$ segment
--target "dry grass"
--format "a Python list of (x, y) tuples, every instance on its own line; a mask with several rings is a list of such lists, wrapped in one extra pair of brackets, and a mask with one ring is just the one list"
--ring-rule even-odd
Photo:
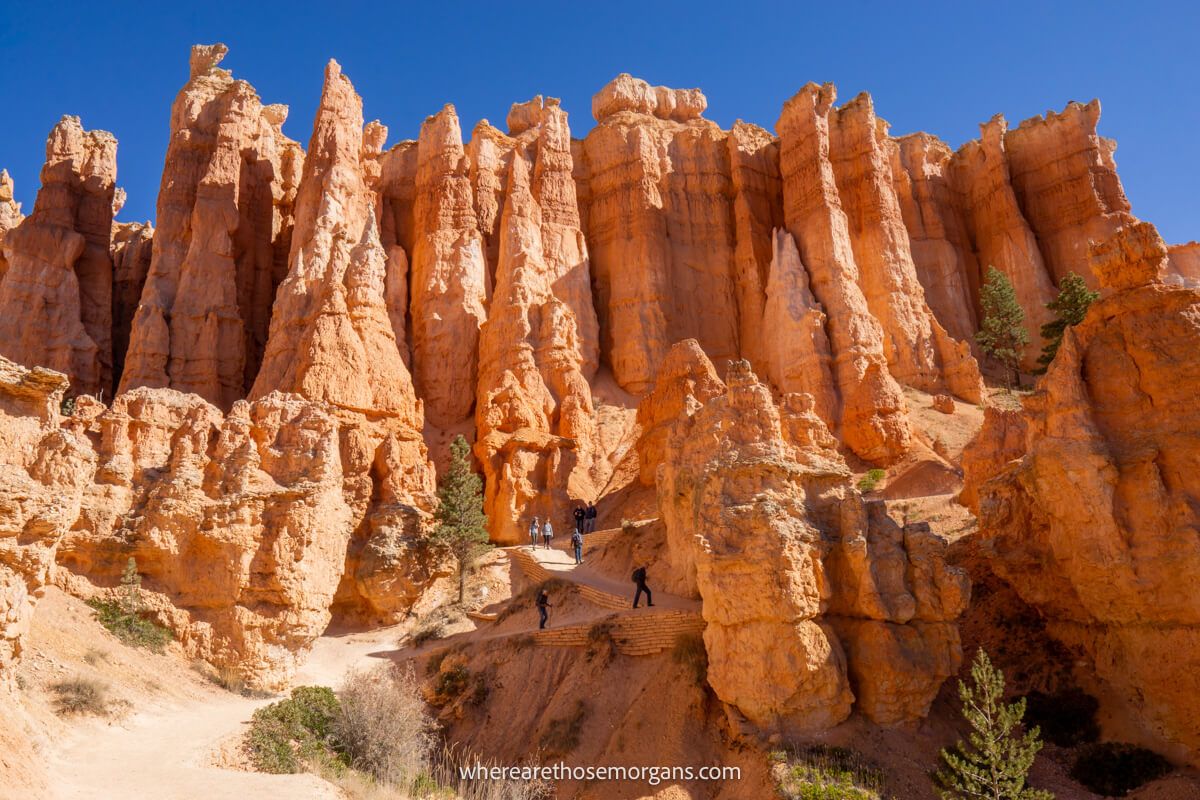
[(392, 665), (381, 665), (369, 671), (352, 671), (347, 674), (340, 696), (340, 710), (333, 721), (332, 732), (337, 742), (349, 757), (352, 766), (384, 784), (407, 784), (430, 772), (430, 754), (434, 748), (434, 725), (420, 696), (416, 679), (411, 668), (401, 669)]
[(51, 689), (57, 695), (55, 703), (57, 712), (63, 715), (89, 714), (98, 716), (108, 713), (109, 693), (107, 685), (99, 681), (82, 677), (77, 677), (53, 684)]

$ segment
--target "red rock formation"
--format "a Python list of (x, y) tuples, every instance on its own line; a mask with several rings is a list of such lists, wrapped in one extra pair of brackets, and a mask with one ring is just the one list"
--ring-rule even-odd
[(779, 144), (765, 129), (737, 120), (727, 137), (734, 194), (733, 208), (735, 227), (734, 271), (737, 289), (740, 354), (766, 375), (766, 350), (771, 347), (774, 337), (771, 326), (762, 321), (772, 260), (775, 256), (774, 230), (783, 226), (782, 187), (779, 172)]
[(1169, 246), (1168, 281), (1183, 283), (1193, 287), (1200, 286), (1200, 242), (1189, 242), (1184, 244)]
[(40, 368), (27, 369), (0, 357), (0, 689), (12, 688), (13, 668), (22, 651), (22, 637), (27, 633), (37, 591), (49, 581), (60, 539), (79, 515), (81, 498), (94, 468), (95, 458), (85, 437), (59, 427), (59, 406), (68, 385), (65, 375)]
[(474, 403), (478, 354), (478, 331), (487, 315), (489, 284), (482, 240), (474, 210), (467, 159), (463, 148), (459, 122), (453, 107), (448, 105), (440, 112), (424, 120), (418, 146), (414, 206), (414, 243), (411, 252), (410, 308), (414, 378), (431, 424), (445, 428), (467, 419)]
[(0, 353), (26, 366), (45, 366), (68, 374), (72, 394), (95, 394), (112, 384), (111, 314), (112, 300), (112, 266), (110, 248), (116, 168), (116, 140), (106, 131), (84, 131), (78, 117), (63, 117), (49, 135), (42, 181), (32, 214), (4, 236), (3, 246), (8, 267), (0, 284)]
[(168, 387), (194, 393), (226, 410), (249, 391), (257, 375), (266, 341), (272, 303), (289, 245), (291, 206), (303, 159), (299, 146), (281, 133), (287, 106), (263, 106), (253, 88), (217, 66), (228, 50), (223, 44), (193, 47), (190, 77), (172, 107), (171, 131), (158, 204), (152, 263), (134, 320), (120, 388), (122, 392), (139, 386)]
[(877, 118), (869, 95), (863, 93), (829, 116), (830, 160), (845, 213), (855, 262), (859, 272), (859, 283), (871, 312), (883, 327), (883, 347), (892, 375), (900, 382), (928, 392), (947, 390), (972, 403), (982, 399), (982, 381), (968, 344), (952, 340), (930, 312), (914, 264), (893, 181), (887, 123)]
[(1069, 103), (1061, 113), (1047, 112), (1045, 116), (1028, 119), (1005, 135), (1005, 147), (1009, 160), (1012, 184), (1023, 212), (1037, 238), (1046, 265), (1055, 284), (1071, 272), (1082, 275), (1093, 289), (1101, 285), (1089, 268), (1088, 242), (1106, 239), (1119, 227), (1136, 221), (1117, 175), (1113, 156), (1117, 143), (1097, 135), (1096, 127), (1100, 114), (1100, 101), (1092, 100), (1089, 104)]
[(912, 258), (929, 306), (935, 317), (954, 339), (972, 343), (978, 324), (972, 287), (979, 286), (979, 268), (973, 253), (955, 192), (950, 182), (950, 161), (954, 152), (938, 138), (923, 133), (898, 138), (890, 148), (894, 185), (911, 245)]
[(0, 170), (0, 282), (7, 271), (7, 261), (4, 255), (4, 237), (7, 232), (18, 225), (24, 217), (21, 212), (21, 204), (14, 201), (14, 186), (11, 178), (6, 170)]
[(808, 273), (801, 259), (793, 236), (782, 228), (774, 232), (774, 248), (766, 290), (766, 302), (761, 325), (763, 332), (763, 359), (766, 374), (780, 391), (805, 393), (814, 398), (816, 412), (826, 425), (836, 425), (838, 394), (832, 373), (830, 347), (826, 331), (827, 318), (810, 290)]
[(114, 223), (112, 238), (113, 284), (112, 316), (113, 370), (114, 384), (119, 384), (123, 371), (134, 317), (152, 261), (154, 227), (148, 223)]
[(289, 274), (278, 289), (263, 364), (250, 396), (258, 398), (277, 390), (294, 393), (350, 411), (396, 418), (415, 431), (423, 426), (420, 407), (413, 393), (411, 378), (401, 359), (384, 297), (386, 260), (374, 216), (374, 200), (367, 185), (362, 164), (363, 132), (361, 101), (335, 61), (326, 68), (324, 88), (296, 201)]
[[(1025, 312), (1026, 328), (1031, 343), (1040, 342), (1040, 328), (1054, 316), (1044, 307), (1056, 294), (1035, 236), (1021, 210), (1011, 183), (1008, 156), (1005, 146), (1006, 121), (998, 115), (981, 126), (981, 138), (967, 143), (955, 155), (951, 165), (952, 182), (959, 194), (976, 260), (980, 267), (982, 282), (987, 267), (992, 266), (1006, 275), (1013, 284), (1018, 301)], [(1033, 346), (1027, 349), (1023, 367), (1031, 369), (1035, 367), (1040, 348)], [(979, 286), (974, 286), (973, 292), (977, 298)]]
[(475, 452), (484, 466), (486, 481), (485, 509), (490, 517), (492, 540), (509, 544), (524, 541), (524, 525), (530, 514), (561, 523), (568, 519), (573, 498), (594, 498), (598, 490), (587, 481), (587, 469), (595, 449), (595, 421), (590, 389), (583, 372), (582, 338), (577, 317), (564, 296), (556, 256), (555, 230), (546, 217), (553, 215), (555, 194), (546, 194), (531, 174), (532, 142), (526, 142), (512, 153), (501, 227), (499, 260), (493, 312), (481, 330)]
[(785, 219), (810, 275), (812, 291), (826, 313), (833, 361), (833, 374), (838, 387), (837, 432), (850, 449), (865, 459), (883, 462), (893, 460), (907, 449), (912, 434), (904, 416), (905, 406), (901, 390), (889, 374), (882, 347), (883, 333), (877, 320), (872, 316), (858, 284), (859, 277), (829, 155), (829, 112), (835, 97), (832, 85), (822, 87), (810, 83), (786, 103), (776, 127), (779, 136)]
[(1192, 588), (1200, 578), (1200, 473), (1197, 469), (1197, 418), (1193, 412), (1195, 388), (1200, 381), (1200, 291), (1161, 284), (1168, 251), (1151, 225), (1128, 226), (1092, 248), (1091, 268), (1110, 294), (1093, 304), (1083, 322), (1067, 331), (1057, 357), (1025, 406), (1027, 453), (979, 488), (980, 531), (992, 547), (994, 568), (1046, 619), (1050, 634), (1087, 654), (1088, 662), (1119, 707), (1115, 715), (1140, 722), (1144, 741), (1194, 763), (1200, 760), (1200, 736), (1194, 723), (1200, 713), (1197, 675), (1200, 604)]
[(1024, 416), (1018, 410), (988, 406), (984, 407), (984, 422), (979, 431), (962, 452), (963, 485), (956, 500), (977, 515), (979, 514), (979, 492), (981, 484), (1003, 470), (1007, 464), (1024, 455), (1027, 428)]
[(712, 364), (695, 339), (687, 339), (673, 345), (661, 364), (653, 389), (644, 396), (638, 406), (637, 421), (640, 431), (636, 446), (639, 462), (639, 478), (644, 485), (655, 486), (657, 468), (663, 461), (670, 430), (679, 418), (694, 411), (693, 406), (699, 406), (724, 393), (726, 389)]
[(621, 387), (635, 394), (648, 389), (666, 352), (675, 341), (694, 337), (714, 361), (734, 357), (738, 354), (737, 290), (732, 272), (735, 230), (731, 202), (730, 154), (725, 134), (715, 123), (699, 118), (706, 102), (698, 90), (671, 90), (621, 75), (593, 98), (593, 114), (599, 123), (586, 137), (583, 150), (586, 164), (588, 234), (602, 334), (602, 348)]
[(942, 681), (956, 670), (962, 658), (954, 619), (965, 609), (969, 593), (965, 574), (944, 564), (944, 544), (924, 526), (901, 527), (888, 518), (882, 502), (865, 504), (850, 484), (850, 474), (822, 423), (812, 412), (812, 398), (790, 394), (781, 414), (744, 360), (728, 366), (728, 392), (701, 406), (692, 401), (672, 431), (658, 478), (658, 496), (673, 568), (692, 577), (703, 603), (709, 681), (717, 695), (759, 726), (784, 731), (825, 729), (847, 717), (853, 704), (871, 719), (887, 724), (924, 717)]

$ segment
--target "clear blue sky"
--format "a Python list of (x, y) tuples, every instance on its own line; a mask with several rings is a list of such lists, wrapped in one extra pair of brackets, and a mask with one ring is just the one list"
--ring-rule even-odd
[(31, 210), (47, 132), (62, 113), (81, 115), (85, 127), (111, 130), (118, 139), (119, 182), (129, 193), (122, 220), (152, 219), (167, 139), (170, 104), (187, 77), (190, 44), (222, 41), (231, 48), (224, 65), (256, 87), (265, 102), (286, 102), (292, 111), (284, 130), (307, 146), (326, 59), (336, 57), (364, 99), (367, 119), (379, 118), (390, 128), (389, 142), (416, 136), (422, 118), (452, 101), (468, 131), (483, 116), (502, 126), (509, 105), (538, 93), (562, 97), (577, 137), (591, 127), (590, 97), (622, 70), (662, 85), (703, 88), (709, 100), (709, 117), (726, 127), (739, 117), (772, 129), (783, 101), (807, 81), (834, 81), (844, 101), (867, 89), (896, 134), (926, 129), (956, 146), (978, 134), (977, 124), (1000, 111), (1013, 123), (1075, 100), (1102, 100), (1101, 134), (1118, 139), (1117, 165), (1136, 214), (1157, 224), (1169, 242), (1200, 239), (1200, 17), (1196, 3), (1010, 2), (905, 3), (829, 2), (628, 2), (348, 3), (162, 2), (144, 5), (0, 0), (0, 163), (14, 175), (19, 199)]

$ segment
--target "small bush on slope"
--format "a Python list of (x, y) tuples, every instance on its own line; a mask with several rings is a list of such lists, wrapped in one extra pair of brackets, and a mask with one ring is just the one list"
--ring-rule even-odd
[(143, 617), (143, 607), (141, 593), (141, 579), (138, 573), (135, 559), (130, 557), (123, 573), (118, 600), (93, 599), (86, 602), (96, 613), (97, 620), (120, 640), (129, 646), (145, 648), (160, 654), (173, 635), (169, 629)]
[(277, 773), (294, 773), (303, 771), (308, 764), (325, 765), (336, 769), (341, 758), (333, 751), (332, 725), (340, 710), (338, 699), (328, 687), (302, 686), (293, 690), (289, 698), (258, 709), (253, 716), (248, 737), (248, 742), (255, 765), (264, 772)]
[(104, 715), (108, 708), (108, 689), (104, 684), (98, 681), (81, 677), (59, 682), (51, 687), (57, 696), (56, 701), (56, 710), (61, 715), (81, 714)]
[(874, 468), (869, 470), (863, 478), (858, 482), (857, 486), (860, 491), (865, 493), (873, 491), (879, 482), (883, 480), (886, 476), (886, 471), (879, 468)]
[(349, 758), (353, 767), (368, 773), (377, 780), (388, 783), (410, 783), (429, 773), (431, 766), (431, 754), (435, 746), (434, 725), (418, 693), (416, 680), (411, 669), (403, 670), (390, 665), (382, 665), (370, 671), (353, 671), (347, 674), (340, 696), (340, 705), (332, 720), (331, 729), (339, 747)]
[(818, 745), (776, 751), (771, 754), (772, 772), (781, 796), (789, 800), (881, 800), (884, 796), (885, 778), (883, 772), (862, 758), (859, 754), (845, 748)]

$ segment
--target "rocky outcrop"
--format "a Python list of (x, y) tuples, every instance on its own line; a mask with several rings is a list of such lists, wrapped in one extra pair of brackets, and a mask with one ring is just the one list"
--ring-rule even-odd
[(762, 359), (766, 374), (774, 386), (784, 393), (799, 392), (813, 397), (817, 414), (829, 427), (837, 424), (838, 395), (831, 368), (832, 359), (826, 330), (827, 318), (810, 289), (809, 278), (792, 234), (783, 229), (776, 229), (773, 238), (774, 245), (766, 291), (766, 301), (761, 326), (764, 335)]
[(423, 427), (420, 406), (414, 395), (411, 378), (400, 355), (384, 297), (386, 258), (378, 233), (373, 202), (362, 168), (363, 132), (361, 101), (335, 61), (326, 68), (325, 84), (296, 201), (289, 274), (277, 291), (266, 352), (250, 397), (262, 397), (274, 391), (290, 392), (352, 412), (393, 417), (417, 432)]
[(1200, 242), (1189, 242), (1184, 244), (1168, 246), (1169, 260), (1166, 280), (1195, 288), (1200, 285)]
[(263, 106), (254, 89), (218, 66), (228, 49), (220, 44), (192, 48), (190, 77), (172, 107), (171, 130), (157, 210), (152, 263), (134, 320), (120, 388), (167, 387), (195, 393), (225, 410), (247, 394), (258, 373), (265, 348), (274, 292), (286, 269), (293, 201), (304, 158), (299, 145), (281, 133), (288, 107), (280, 105)]
[(971, 343), (978, 327), (975, 300), (980, 280), (979, 271), (951, 180), (950, 163), (954, 152), (939, 139), (923, 132), (896, 139), (889, 148), (894, 186), (911, 246), (912, 259), (927, 302), (936, 319), (954, 339)]
[(653, 88), (628, 76), (619, 76), (593, 98), (593, 113), (598, 123), (584, 141), (582, 171), (586, 173), (586, 224), (596, 291), (595, 305), (600, 318), (602, 348), (621, 387), (637, 395), (647, 390), (672, 343), (694, 337), (714, 361), (738, 355), (738, 294), (732, 271), (735, 235), (729, 146), (718, 125), (699, 116), (705, 105), (699, 92)]
[(765, 129), (738, 120), (728, 133), (730, 167), (734, 193), (733, 206), (735, 230), (734, 274), (736, 279), (740, 354), (759, 370), (765, 370), (767, 352), (773, 341), (770, 327), (763, 319), (775, 248), (774, 231), (783, 226), (782, 186), (779, 171), (779, 144)]
[(59, 542), (79, 514), (80, 500), (96, 463), (88, 441), (77, 433), (59, 428), (59, 406), (69, 383), (65, 375), (40, 368), (28, 369), (0, 357), (0, 687), (10, 688), (15, 662), (21, 656), (22, 638), (28, 630), (36, 594), (50, 579)]
[[(999, 114), (980, 126), (981, 137), (964, 145), (955, 155), (951, 167), (952, 183), (958, 192), (973, 250), (980, 269), (979, 282), (985, 280), (987, 267), (994, 267), (1009, 278), (1025, 314), (1025, 326), (1031, 343), (1040, 342), (1040, 327), (1052, 319), (1052, 314), (1044, 306), (1057, 295), (1035, 236), (1023, 214), (1012, 185), (1006, 142), (1007, 122)], [(1036, 366), (1038, 347), (1026, 349), (1024, 368), (1031, 369)], [(977, 285), (973, 291), (977, 298), (979, 289)]]
[(1116, 149), (1115, 141), (1098, 136), (1096, 129), (1101, 110), (1099, 100), (1093, 100), (1086, 105), (1071, 101), (1060, 114), (1049, 110), (1044, 117), (1032, 117), (1005, 135), (1005, 147), (1009, 160), (1012, 184), (1024, 215), (1037, 238), (1046, 265), (1055, 285), (1072, 272), (1083, 276), (1094, 290), (1102, 284), (1089, 268), (1089, 242), (1106, 240), (1117, 228), (1135, 221), (1117, 173), (1113, 155)]
[(832, 371), (839, 391), (836, 432), (853, 452), (866, 459), (881, 462), (892, 461), (908, 448), (912, 435), (905, 417), (905, 404), (898, 385), (888, 372), (883, 346), (883, 330), (870, 312), (859, 285), (859, 276), (830, 158), (830, 110), (836, 95), (831, 84), (820, 86), (810, 83), (786, 103), (776, 127), (779, 136), (785, 223), (800, 249), (802, 260), (808, 270), (812, 292), (826, 314), (833, 362)]
[(588, 378), (597, 366), (597, 326), (591, 306), (587, 254), (575, 206), (566, 115), (555, 101), (535, 100), (532, 107), (515, 105), (517, 139), (511, 143), (500, 227), (498, 262), (492, 311), (480, 334), (475, 453), (485, 468), (486, 504), (493, 542), (516, 543), (525, 540), (524, 524), (531, 514), (557, 521), (569, 519), (571, 500), (596, 498), (599, 488), (591, 483), (588, 473), (596, 448), (596, 422)]
[(14, 200), (14, 184), (7, 171), (0, 169), (0, 281), (2, 281), (8, 267), (6, 258), (4, 254), (4, 237), (7, 232), (18, 225), (24, 217), (21, 212), (21, 204)]
[(112, 319), (113, 361), (113, 383), (119, 385), (122, 376), (134, 318), (152, 261), (154, 227), (148, 223), (114, 223), (112, 237), (113, 282)]
[(850, 473), (812, 407), (812, 398), (791, 394), (777, 410), (766, 387), (758, 382), (746, 361), (730, 364), (727, 374), (728, 392), (701, 406), (693, 401), (672, 431), (658, 482), (658, 497), (674, 569), (693, 577), (707, 624), (704, 634), (709, 663), (708, 679), (717, 695), (758, 726), (787, 731), (826, 729), (842, 721), (855, 706), (874, 721), (888, 724), (923, 717), (944, 679), (956, 671), (962, 656), (954, 620), (966, 606), (969, 592), (965, 574), (944, 564), (944, 544), (924, 525), (902, 527), (890, 519), (882, 502), (866, 504), (850, 484)]
[(474, 405), (477, 369), (479, 328), (486, 319), (490, 288), (482, 241), (473, 204), (468, 164), (463, 147), (459, 122), (452, 105), (425, 120), (419, 137), (413, 206), (414, 226), (409, 288), (414, 379), (431, 424), (445, 428), (467, 419)]
[(652, 390), (643, 397), (638, 406), (637, 421), (640, 433), (636, 443), (640, 481), (646, 486), (654, 486), (659, 465), (663, 463), (668, 437), (673, 426), (680, 417), (692, 413), (694, 406), (699, 406), (724, 393), (726, 389), (722, 380), (696, 340), (687, 339), (673, 345), (661, 365)]
[(78, 117), (64, 116), (48, 136), (41, 186), (31, 215), (4, 235), (3, 245), (7, 269), (0, 284), (0, 354), (29, 367), (40, 366), (64, 372), (70, 380), (70, 394), (95, 394), (112, 383), (111, 311), (112, 307), (112, 266), (110, 249), (116, 170), (116, 139), (105, 131), (85, 131)]
[(1149, 224), (1125, 227), (1091, 249), (1091, 269), (1109, 294), (1093, 304), (1082, 323), (1066, 331), (1060, 351), (1033, 395), (1025, 401), (1026, 454), (979, 488), (980, 533), (991, 546), (993, 567), (1046, 619), (1049, 633), (1081, 651), (1119, 706), (1118, 716), (1141, 722), (1144, 741), (1194, 763), (1200, 760), (1196, 672), (1200, 603), (1191, 588), (1200, 577), (1200, 473), (1195, 468), (1198, 438), (1193, 396), (1200, 374), (1200, 291), (1162, 284), (1168, 250)]
[(963, 475), (963, 486), (955, 500), (979, 515), (979, 493), (982, 483), (1003, 471), (1006, 465), (1025, 454), (1025, 442), (1027, 427), (1023, 414), (1018, 410), (989, 405), (985, 407), (983, 424), (979, 431), (963, 450), (961, 460)]
[(871, 97), (864, 92), (829, 116), (830, 160), (847, 223), (854, 260), (859, 273), (859, 283), (870, 311), (883, 328), (882, 345), (891, 373), (899, 382), (933, 393), (946, 390), (975, 404), (982, 399), (982, 380), (967, 343), (953, 341), (930, 312), (915, 267), (899, 203), (894, 189), (890, 151), (894, 145), (887, 136), (887, 123), (875, 116)]

